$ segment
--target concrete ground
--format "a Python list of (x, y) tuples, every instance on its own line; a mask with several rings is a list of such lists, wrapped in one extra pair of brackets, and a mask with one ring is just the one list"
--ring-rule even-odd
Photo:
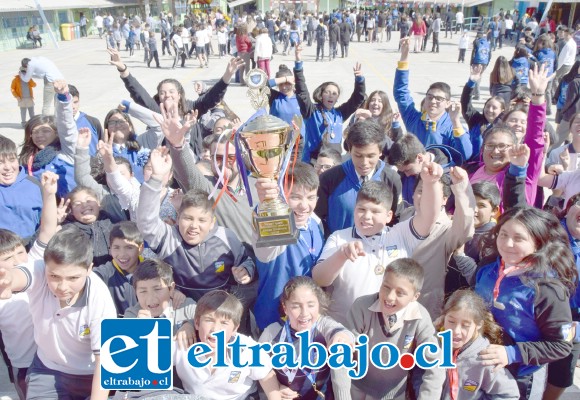
[[(5, 89), (5, 95), (0, 97), (0, 134), (10, 137), (19, 145), (23, 140), (23, 130), (20, 124), (20, 114), (16, 101), (8, 92), (11, 81), (18, 71), (21, 59), (25, 57), (44, 56), (54, 61), (68, 81), (76, 86), (80, 92), (81, 110), (102, 120), (110, 109), (115, 108), (120, 101), (129, 97), (114, 67), (109, 65), (105, 41), (95, 37), (59, 43), (58, 49), (50, 43), (39, 49), (5, 51), (2, 57), (3, 61), (0, 65), (0, 86)], [(335, 81), (339, 83), (342, 92), (340, 100), (347, 101), (354, 84), (353, 67), (357, 61), (361, 63), (366, 80), (367, 93), (376, 90), (384, 90), (392, 100), (392, 88), (398, 57), (396, 39), (400, 34), (394, 33), (392, 41), (379, 44), (351, 42), (348, 59), (338, 58), (332, 61), (315, 62), (315, 47), (304, 47), (303, 56), (305, 73), (311, 93), (323, 81)], [(445, 81), (451, 85), (453, 97), (458, 101), (462, 88), (469, 76), (469, 63), (457, 64), (459, 35), (447, 40), (441, 32), (441, 52), (437, 54), (430, 53), (410, 54), (410, 88), (418, 105), (429, 85), (436, 81)], [(160, 56), (162, 69), (148, 68), (142, 61), (143, 53), (142, 49), (130, 58), (126, 52), (122, 52), (123, 59), (144, 87), (153, 93), (159, 81), (165, 78), (175, 78), (183, 84), (188, 98), (196, 98), (193, 86), (193, 81), (202, 80), (211, 84), (221, 77), (228, 61), (214, 56), (210, 57), (209, 68), (200, 69), (197, 60), (187, 60), (185, 68), (170, 69), (173, 59)], [(224, 99), (243, 121), (253, 113), (244, 87), (237, 84), (231, 84)], [(15, 394), (8, 378), (4, 364), (0, 366), (0, 400), (15, 398)], [(567, 390), (562, 399), (580, 399), (580, 369), (577, 369), (574, 386)], [(279, 54), (275, 55), (271, 65), (272, 76), (281, 63), (293, 68), (293, 55), (284, 56)], [(36, 112), (41, 112), (43, 82), (39, 80), (35, 93), (37, 99)], [(514, 47), (508, 46), (493, 53), (493, 62), (497, 56), (502, 55), (511, 58)], [(489, 85), (489, 74), (485, 73), (481, 89), (482, 99), (486, 99)], [(217, 44), (214, 38), (213, 48), (217, 51)], [(480, 107), (484, 103), (479, 101), (474, 103)], [(553, 123), (553, 116), (548, 119)]]

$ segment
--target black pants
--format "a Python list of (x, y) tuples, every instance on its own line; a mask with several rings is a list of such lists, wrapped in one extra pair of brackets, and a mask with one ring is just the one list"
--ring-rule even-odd
[(154, 59), (157, 67), (160, 67), (159, 59), (157, 50), (156, 50), (148, 52), (150, 53), (150, 54), (147, 65), (150, 66), (152, 60)]
[(172, 55), (171, 48), (169, 45), (169, 40), (167, 39), (163, 39), (162, 42), (162, 54), (165, 55), (166, 50), (169, 55)]
[(348, 53), (349, 43), (342, 43), (340, 44), (341, 50), (341, 55), (344, 59), (344, 57), (348, 57)]
[(391, 27), (387, 27), (386, 29), (386, 33), (387, 41), (390, 41), (391, 39), (391, 35), (392, 29)]
[(433, 32), (433, 39), (432, 52), (435, 52), (439, 53), (439, 39), (438, 41), (439, 32)]
[(459, 49), (459, 55), (458, 62), (464, 62), (465, 60), (466, 49)]
[(336, 57), (337, 53), (337, 42), (329, 42), (329, 59), (332, 59)]
[(172, 68), (175, 68), (177, 63), (178, 59), (181, 58), (181, 67), (185, 67), (185, 61), (187, 57), (185, 52), (184, 49), (177, 49), (176, 47), (175, 52), (175, 57)]
[(317, 41), (317, 45), (316, 58), (317, 62), (319, 58), (319, 56), (322, 60), (324, 57), (324, 48), (325, 42), (323, 41)]

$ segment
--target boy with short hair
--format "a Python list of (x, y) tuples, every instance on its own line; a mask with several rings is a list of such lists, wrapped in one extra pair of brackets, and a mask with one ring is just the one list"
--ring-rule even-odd
[(402, 190), (403, 200), (406, 204), (413, 205), (413, 195), (416, 184), (417, 177), (420, 173), (424, 162), (435, 162), (441, 165), (446, 165), (449, 161), (448, 157), (439, 149), (433, 149), (427, 150), (415, 135), (407, 134), (402, 137), (394, 143), (389, 151), (388, 160), (390, 165), (395, 166), (399, 172), (402, 183)]
[(134, 222), (124, 221), (113, 225), (109, 234), (110, 247), (109, 249), (112, 260), (102, 265), (95, 268), (94, 271), (106, 284), (114, 301), (118, 315), (123, 316), (127, 309), (137, 304), (137, 298), (131, 280), (140, 263), (143, 259), (140, 253), (143, 251), (144, 241), (142, 236)]
[(357, 194), (363, 182), (370, 181), (379, 181), (388, 188), (391, 194), (391, 204), (389, 208), (394, 214), (397, 210), (401, 192), (401, 181), (397, 173), (380, 160), (385, 139), (385, 134), (376, 122), (370, 120), (358, 121), (351, 126), (346, 142), (351, 158), (343, 163), (332, 168), (320, 177), (320, 187), (318, 193), (319, 199), (315, 209), (316, 213), (324, 223), (325, 234), (329, 235), (338, 230), (352, 227), (354, 222), (354, 205)]
[(151, 152), (150, 159), (152, 174), (149, 180), (142, 185), (137, 214), (137, 225), (143, 234), (145, 240), (158, 257), (173, 266), (176, 285), (189, 297), (197, 300), (205, 293), (214, 289), (233, 290), (236, 286), (249, 284), (255, 278), (255, 265), (242, 243), (232, 231), (216, 224), (213, 208), (213, 202), (203, 190), (191, 190), (184, 195), (177, 217), (177, 223), (173, 226), (166, 225), (159, 217), (160, 199), (162, 177), (171, 170), (171, 157), (156, 149)]
[[(348, 314), (346, 326), (356, 335), (365, 334), (369, 337), (369, 348), (377, 344), (386, 342), (396, 345), (402, 354), (413, 353), (417, 346), (426, 343), (432, 343), (439, 349), (436, 333), (428, 311), (417, 302), (424, 280), (423, 269), (420, 264), (409, 258), (402, 258), (392, 262), (386, 267), (379, 292), (360, 297), (354, 302)], [(394, 398), (404, 398), (407, 385), (408, 371), (403, 369), (398, 365), (390, 369), (388, 373), (371, 364), (367, 373), (362, 379), (352, 381), (351, 392), (352, 400)], [(442, 386), (445, 379), (445, 371), (439, 368), (425, 369), (416, 395), (418, 399), (440, 399)], [(426, 352), (426, 357), (430, 362), (439, 358), (441, 350), (435, 353)]]
[[(26, 399), (26, 376), (28, 368), (31, 364), (37, 349), (34, 339), (34, 329), (29, 307), (29, 298), (27, 293), (17, 293), (11, 296), (8, 290), (4, 293), (0, 290), (0, 321), (0, 327), (5, 351), (9, 359), (6, 364), (12, 368), (12, 377), (18, 395), (21, 400)], [(42, 176), (42, 190), (43, 206), (40, 226), (36, 245), (31, 249), (30, 260), (42, 260), (44, 248), (56, 230), (57, 226), (57, 210), (55, 193), (57, 189), (58, 175), (51, 172), (45, 172)], [(27, 264), (29, 258), (21, 238), (10, 230), (0, 229), (0, 270), (10, 270), (19, 265)]]
[[(193, 368), (188, 359), (188, 351), (174, 346), (174, 365), (186, 392), (203, 397), (215, 399), (243, 400), (255, 393), (257, 388), (255, 381), (259, 381), (268, 399), (280, 399), (278, 382), (275, 374), (272, 369), (270, 357), (264, 350), (260, 349), (260, 363), (264, 366), (260, 367), (248, 366), (252, 363), (253, 351), (247, 347), (258, 344), (253, 339), (237, 332), (244, 312), (244, 308), (241, 302), (233, 295), (221, 290), (214, 290), (201, 297), (197, 304), (194, 321), (197, 337), (196, 342), (206, 343), (213, 350), (209, 354), (196, 357), (204, 360), (212, 358), (207, 366), (199, 368)], [(226, 344), (238, 339), (242, 345), (239, 363), (246, 366), (239, 368), (233, 367), (230, 353), (226, 351), (226, 363), (229, 367), (212, 369), (212, 364), (216, 362), (216, 338), (212, 334), (224, 330)]]
[(366, 182), (358, 193), (354, 213), (354, 227), (334, 232), (326, 242), (318, 263), (312, 270), (313, 279), (322, 287), (328, 287), (331, 299), (328, 315), (341, 323), (345, 324), (345, 310), (350, 309), (355, 299), (361, 296), (376, 292), (380, 285), (385, 268), (388, 264), (397, 259), (410, 256), (419, 243), (428, 237), (440, 212), (442, 204), (442, 189), (439, 180), (443, 172), (441, 166), (435, 163), (425, 163), (421, 174), (426, 183), (423, 188), (420, 211), (409, 221), (401, 222), (390, 228), (386, 227), (392, 217), (392, 212), (389, 206), (392, 202), (392, 193), (380, 182)]
[(408, 132), (415, 134), (424, 146), (436, 144), (443, 144), (454, 148), (459, 151), (465, 160), (470, 159), (472, 152), (472, 145), (468, 134), (461, 122), (461, 104), (450, 101), (451, 95), (449, 85), (443, 82), (435, 82), (429, 86), (425, 99), (425, 103), (421, 110), (417, 110), (409, 89), (409, 64), (408, 60), (409, 50), (409, 38), (403, 38), (401, 42), (401, 57), (396, 71), (394, 85), (394, 97)]
[(19, 166), (16, 143), (0, 134), (0, 228), (11, 230), (23, 239), (26, 245), (39, 227), (42, 205), (42, 200), (41, 191), (37, 180), (26, 173), (26, 168)]
[(316, 160), (314, 167), (318, 175), (320, 175), (335, 166), (342, 163), (342, 158), (340, 153), (335, 149), (328, 147), (323, 146), (320, 151)]
[[(254, 249), (259, 280), (258, 293), (254, 309), (254, 313), (258, 327), (262, 330), (272, 323), (279, 322), (280, 318), (278, 306), (285, 284), (292, 278), (296, 276), (311, 276), (311, 271), (321, 253), (324, 243), (324, 235), (321, 221), (313, 212), (318, 198), (317, 194), (319, 183), (318, 176), (312, 166), (303, 162), (298, 162), (293, 169), (288, 173), (287, 182), (292, 182), (292, 189), (287, 198), (288, 204), (293, 213), (296, 226), (299, 231), (299, 238), (296, 244), (258, 248), (255, 245), (258, 234), (254, 233), (252, 245)], [(255, 184), (260, 202), (278, 197), (278, 186), (276, 181), (266, 178), (259, 178)]]
[(27, 291), (30, 299), (30, 309), (34, 326), (35, 340), (38, 346), (38, 351), (28, 371), (28, 399), (55, 399), (74, 396), (83, 398), (89, 396), (94, 400), (107, 399), (108, 391), (100, 389), (100, 357), (99, 359), (101, 321), (106, 318), (115, 318), (116, 312), (106, 285), (92, 273), (93, 245), (85, 234), (74, 226), (66, 226), (51, 238), (44, 253), (44, 260), (29, 261), (27, 265), (9, 270), (0, 270), (0, 292), (5, 294), (7, 289), (13, 292)]
[(91, 133), (91, 140), (89, 150), (90, 157), (94, 157), (97, 153), (97, 146), (98, 142), (103, 136), (103, 131), (101, 123), (98, 118), (89, 115), (79, 110), (80, 102), (80, 95), (78, 89), (73, 85), (69, 84), (68, 87), (70, 96), (72, 97), (72, 101), (73, 117), (76, 123), (77, 129), (88, 128)]
[(133, 286), (139, 303), (133, 305), (126, 310), (124, 316), (126, 318), (167, 318), (172, 320), (174, 332), (178, 331), (184, 323), (194, 318), (196, 304), (192, 299), (188, 298), (177, 307), (174, 307), (173, 300), (173, 295), (175, 291), (175, 283), (173, 279), (173, 271), (170, 265), (158, 259), (149, 259), (142, 262), (132, 276)]

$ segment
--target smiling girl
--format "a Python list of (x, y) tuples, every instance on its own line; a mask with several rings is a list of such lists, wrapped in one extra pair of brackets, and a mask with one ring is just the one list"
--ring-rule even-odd
[(306, 140), (302, 160), (309, 163), (312, 158), (316, 159), (322, 145), (327, 145), (342, 152), (341, 146), (343, 137), (343, 122), (351, 116), (364, 101), (366, 88), (364, 76), (362, 74), (361, 64), (357, 63), (353, 69), (355, 78), (355, 87), (348, 101), (337, 107), (340, 89), (336, 82), (324, 82), (315, 90), (312, 96), (314, 103), (310, 98), (303, 71), (303, 63), (301, 57), (301, 46), (296, 46), (296, 60), (294, 70), (296, 93), (300, 107), (301, 113), (304, 118), (306, 127), (305, 136)]

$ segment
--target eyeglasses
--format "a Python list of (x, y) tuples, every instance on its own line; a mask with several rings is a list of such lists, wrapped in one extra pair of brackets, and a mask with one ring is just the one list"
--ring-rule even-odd
[(428, 93), (426, 96), (426, 99), (431, 102), (436, 101), (434, 102), (441, 103), (448, 100), (446, 97), (439, 96), (435, 96), (431, 94)]
[(316, 164), (314, 168), (318, 171), (325, 171), (330, 169), (335, 165), (323, 164)]
[(117, 120), (112, 119), (108, 121), (108, 126), (112, 127), (116, 126), (128, 124), (126, 120)]
[[(227, 156), (227, 162), (228, 164), (232, 164), (236, 162), (236, 156), (235, 154), (231, 154)], [(216, 160), (218, 164), (222, 164), (224, 159), (224, 156), (222, 155), (216, 155)]]
[(495, 150), (496, 148), (499, 152), (503, 152), (507, 150), (513, 146), (509, 144), (505, 144), (501, 143), (503, 144), (496, 144), (498, 145), (490, 144), (485, 144), (484, 147), (485, 150), (491, 152)]

